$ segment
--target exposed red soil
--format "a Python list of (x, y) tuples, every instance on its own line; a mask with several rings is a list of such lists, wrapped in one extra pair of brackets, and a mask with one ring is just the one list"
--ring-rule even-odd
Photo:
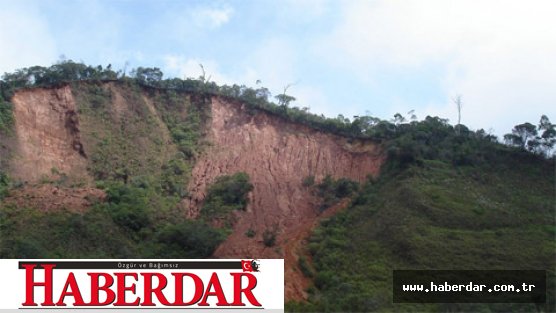
[[(329, 175), (336, 179), (347, 178), (359, 182), (365, 181), (368, 176), (377, 176), (385, 158), (379, 146), (371, 141), (354, 140), (318, 131), (302, 125), (292, 123), (269, 113), (249, 109), (244, 105), (217, 97), (212, 100), (210, 122), (206, 127), (208, 146), (194, 166), (189, 186), (190, 198), (182, 201), (181, 206), (187, 216), (196, 218), (206, 195), (206, 189), (217, 177), (242, 171), (248, 173), (254, 186), (246, 211), (235, 212), (234, 232), (215, 251), (214, 256), (222, 258), (285, 258), (286, 300), (306, 300), (305, 288), (311, 283), (298, 269), (298, 257), (306, 254), (304, 242), (320, 219), (333, 214), (347, 205), (345, 200), (320, 214), (317, 209), (320, 202), (302, 183), (305, 177), (314, 176), (317, 182)], [(87, 173), (88, 158), (82, 142), (75, 100), (69, 85), (58, 88), (37, 88), (17, 92), (13, 99), (15, 122), (14, 154), (10, 161), (10, 175), (15, 181), (30, 182), (24, 187), (13, 191), (5, 201), (20, 206), (35, 207), (42, 210), (54, 210), (69, 208), (79, 211), (104, 198), (102, 191), (92, 188), (63, 188), (50, 185), (36, 186), (36, 182), (62, 174), (72, 182), (90, 183), (91, 179)], [(114, 115), (123, 114), (131, 107), (125, 98), (119, 94), (116, 86), (110, 85), (113, 96)], [(266, 230), (276, 234), (276, 245), (269, 247), (263, 244), (263, 234)], [(150, 113), (156, 113), (156, 108), (146, 100)], [(252, 239), (245, 235), (248, 230), (256, 232)], [(95, 127), (84, 122), (84, 130)], [(170, 141), (166, 131), (163, 139)], [(161, 128), (166, 126), (158, 119)]]
[(12, 99), (15, 122), (15, 136), (16, 144), (15, 151), (11, 164), (11, 176), (18, 181), (36, 182), (44, 178), (52, 176), (56, 172), (63, 173), (73, 180), (83, 182), (89, 180), (86, 169), (87, 161), (80, 138), (79, 121), (75, 101), (69, 86), (57, 88), (38, 88), (18, 91)]
[[(291, 266), (297, 266), (297, 259), (293, 260), (285, 252), (285, 247), (306, 238), (314, 224), (319, 218), (317, 207), (320, 201), (301, 183), (306, 176), (314, 176), (317, 182), (329, 175), (336, 179), (344, 177), (361, 183), (369, 176), (377, 176), (384, 159), (380, 149), (376, 144), (368, 141), (353, 140), (317, 131), (301, 125), (293, 124), (275, 116), (262, 112), (250, 113), (243, 105), (216, 98), (212, 102), (208, 139), (212, 144), (198, 161), (193, 169), (189, 190), (192, 197), (182, 204), (190, 217), (195, 218), (198, 214), (206, 194), (206, 189), (217, 177), (242, 171), (248, 173), (255, 188), (250, 195), (250, 202), (246, 211), (236, 213), (234, 231), (218, 248), (213, 256), (225, 258), (286, 258), (286, 300), (303, 299), (305, 294), (296, 285)], [(276, 231), (276, 246), (266, 247), (263, 243), (263, 235), (264, 231)], [(256, 235), (252, 238), (245, 236), (248, 230), (254, 230)]]

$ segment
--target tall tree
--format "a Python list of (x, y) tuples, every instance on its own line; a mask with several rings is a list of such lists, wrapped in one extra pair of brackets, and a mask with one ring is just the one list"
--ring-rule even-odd
[[(532, 124), (527, 122), (522, 124), (517, 125), (512, 129), (512, 133), (504, 135), (504, 138), (507, 144), (525, 149), (530, 150), (536, 146), (536, 137), (538, 133), (536, 127)], [(529, 141), (533, 141), (530, 144)]]
[(543, 132), (540, 135), (539, 141), (543, 151), (547, 156), (549, 156), (556, 143), (556, 125), (550, 122), (549, 118), (545, 115), (542, 115), (539, 123), (538, 128), (539, 132)]
[(461, 123), (461, 112), (463, 105), (462, 99), (462, 95), (459, 94), (454, 98), (452, 100), (456, 105), (457, 110), (458, 114), (458, 120), (457, 125), (460, 125)]
[(296, 98), (292, 96), (286, 94), (288, 88), (294, 85), (295, 84), (288, 84), (284, 89), (283, 93), (276, 96), (275, 97), (278, 101), (278, 103), (286, 112), (288, 107), (291, 102), (296, 100)]

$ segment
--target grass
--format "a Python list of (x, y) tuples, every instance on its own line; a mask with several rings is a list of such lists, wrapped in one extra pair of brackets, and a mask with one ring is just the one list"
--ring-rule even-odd
[(205, 222), (188, 220), (175, 212), (151, 205), (152, 192), (149, 188), (115, 183), (106, 187), (107, 202), (97, 203), (85, 212), (76, 212), (68, 209), (48, 212), (29, 208), (0, 205), (0, 244), (0, 258), (208, 258), (219, 244), (228, 234), (224, 231), (209, 227)]
[(554, 202), (554, 186), (553, 165), (545, 161), (524, 161), (516, 157), (504, 156), (506, 162), (468, 166), (457, 166), (441, 161), (423, 161), (420, 166), (412, 165), (403, 170), (384, 174), (378, 181), (366, 183), (351, 207), (323, 223), (314, 233), (310, 240), (309, 249), (313, 257), (315, 270), (314, 287), (310, 289), (309, 303), (288, 303), (287, 307), (289, 311), (468, 311), (535, 311), (535, 305), (525, 304), (446, 305), (442, 304), (392, 304), (391, 276), (394, 269), (547, 269), (549, 274), (549, 302), (544, 309), (548, 311), (554, 310), (556, 254)]

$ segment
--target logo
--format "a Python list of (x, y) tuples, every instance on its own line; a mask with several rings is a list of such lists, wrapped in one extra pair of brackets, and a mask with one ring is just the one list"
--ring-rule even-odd
[[(222, 309), (243, 309), (278, 310), (283, 312), (284, 289), (283, 259), (216, 259), (212, 260), (164, 259), (151, 260), (145, 259), (117, 260), (110, 259), (98, 260), (13, 260), (0, 260), (0, 309), (17, 309), (42, 308), (53, 309), (76, 308), (123, 308), (136, 307), (205, 309), (209, 312)], [(260, 272), (261, 266), (266, 271)]]
[(259, 264), (258, 260), (242, 260), (242, 266), (243, 272), (259, 272)]

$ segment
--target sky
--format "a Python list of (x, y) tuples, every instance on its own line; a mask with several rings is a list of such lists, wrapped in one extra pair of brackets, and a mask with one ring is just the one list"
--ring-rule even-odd
[(446, 118), (453, 124), (457, 123), (457, 109), (453, 100), (460, 94), (462, 101), (461, 122), (474, 130), (482, 128), (499, 136), (509, 132), (514, 125), (526, 122), (537, 124), (543, 113), (556, 122), (556, 0), (366, 0), (236, 0), (201, 1), (189, 0), (74, 0), (0, 0), (0, 74), (35, 65), (49, 66), (64, 58), (92, 65), (111, 65), (116, 69), (142, 67), (160, 67), (167, 77), (200, 77), (202, 64), (211, 80), (221, 84), (242, 84), (253, 87), (266, 86), (275, 96), (289, 86), (287, 93), (297, 98), (293, 105), (308, 108), (311, 112), (332, 117), (342, 114), (348, 118), (366, 114), (389, 120), (398, 112), (405, 116), (412, 109), (420, 120), (428, 115)]

